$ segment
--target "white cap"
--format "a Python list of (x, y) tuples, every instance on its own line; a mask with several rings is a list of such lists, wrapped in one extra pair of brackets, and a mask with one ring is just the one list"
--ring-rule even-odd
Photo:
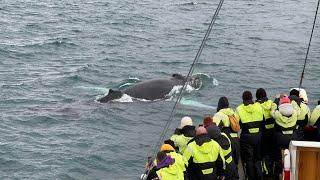
[(181, 119), (180, 127), (178, 128), (182, 129), (184, 126), (189, 125), (193, 125), (192, 119), (190, 117), (186, 116)]
[(290, 116), (292, 115), (294, 110), (292, 104), (286, 103), (284, 104), (279, 105), (279, 111), (282, 115), (286, 116)]

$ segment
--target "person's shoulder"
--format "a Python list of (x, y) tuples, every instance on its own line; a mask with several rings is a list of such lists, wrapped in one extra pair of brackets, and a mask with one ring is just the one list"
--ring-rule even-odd
[(243, 108), (244, 104), (242, 103), (240, 104), (236, 107), (236, 110)]

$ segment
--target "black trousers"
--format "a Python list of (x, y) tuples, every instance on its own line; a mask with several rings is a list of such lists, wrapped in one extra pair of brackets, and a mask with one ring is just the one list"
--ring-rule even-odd
[(236, 137), (238, 138), (231, 138), (232, 154), (233, 160), (235, 165), (238, 166), (239, 161), (240, 157), (240, 138)]
[(274, 172), (274, 164), (277, 159), (277, 150), (275, 134), (275, 129), (273, 128), (271, 129), (265, 129), (262, 133), (262, 157), (264, 165), (264, 177), (270, 177), (268, 178), (274, 177), (275, 173)]
[(239, 176), (238, 169), (233, 160), (230, 164), (226, 164), (226, 169), (225, 180), (239, 180)]
[(242, 132), (240, 139), (240, 150), (241, 158), (244, 164), (245, 172), (249, 180), (258, 180), (263, 179), (262, 168), (262, 164), (261, 159), (262, 161), (261, 152), (261, 133), (249, 134), (243, 134)]

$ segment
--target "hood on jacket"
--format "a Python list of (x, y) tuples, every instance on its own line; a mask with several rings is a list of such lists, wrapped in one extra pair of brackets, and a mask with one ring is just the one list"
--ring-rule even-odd
[(165, 154), (167, 153), (162, 152), (158, 152), (157, 157), (157, 169), (161, 169), (161, 168), (169, 166), (173, 164), (174, 164), (175, 160), (169, 155)]
[(175, 135), (181, 135), (182, 133), (181, 134), (181, 129), (180, 128), (176, 128), (174, 132)]
[(221, 112), (226, 115), (232, 115), (236, 112), (232, 111), (234, 110), (230, 108), (226, 108), (222, 109), (218, 112)]
[(207, 131), (210, 138), (213, 139), (217, 139), (220, 135), (221, 137), (221, 131), (218, 126), (216, 126), (212, 125), (212, 126), (207, 127)]
[[(295, 118), (290, 118), (293, 116), (296, 116), (296, 112), (294, 110), (292, 116), (287, 116), (289, 117), (283, 115), (279, 118), (275, 120), (281, 122), (283, 124), (291, 124), (292, 126), (296, 124), (297, 119)], [(280, 111), (279, 113), (281, 114)]]
[(211, 139), (208, 134), (203, 134), (196, 136), (194, 139), (194, 140), (198, 146), (202, 146), (204, 143), (212, 141), (211, 140)]
[(208, 135), (206, 133), (205, 137), (202, 137), (203, 139), (201, 143), (203, 144), (200, 145), (197, 143), (197, 139), (195, 140), (197, 144), (198, 145), (199, 145), (198, 150), (202, 153), (205, 154), (211, 153), (213, 150), (212, 142), (211, 144), (210, 142), (212, 141)]
[(266, 101), (260, 104), (263, 109), (266, 110), (270, 110), (272, 106), (272, 102), (273, 103), (270, 99), (270, 101)]
[(253, 112), (258, 110), (258, 106), (257, 106), (254, 104), (247, 104), (249, 105), (244, 105), (243, 108), (246, 112), (250, 113), (254, 113)]
[(184, 136), (189, 137), (195, 137), (196, 135), (196, 131), (195, 126), (191, 126), (187, 125), (188, 126), (184, 126), (181, 130), (181, 132)]
[(279, 105), (279, 112), (284, 116), (289, 117), (293, 114), (294, 110), (293, 105), (289, 103), (287, 103)]

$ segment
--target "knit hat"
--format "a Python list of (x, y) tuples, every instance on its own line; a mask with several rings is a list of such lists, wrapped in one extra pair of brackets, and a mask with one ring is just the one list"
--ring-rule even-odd
[(205, 128), (202, 126), (201, 126), (197, 128), (196, 131), (196, 135), (207, 134), (207, 132), (206, 128)]
[(203, 126), (206, 128), (210, 126), (215, 124), (213, 121), (212, 117), (210, 116), (206, 116), (203, 121)]
[(225, 96), (221, 97), (220, 98), (218, 102), (217, 111), (217, 112), (222, 109), (227, 108), (229, 107), (229, 103), (227, 97), (223, 97)]
[(287, 103), (291, 103), (291, 99), (290, 101), (289, 97), (285, 96), (281, 98), (279, 102), (279, 105)]
[(252, 94), (250, 91), (244, 91), (242, 96), (243, 102), (244, 103), (248, 104), (254, 101), (251, 100), (253, 99)]
[(163, 151), (175, 151), (175, 150), (171, 145), (167, 144), (163, 144), (160, 149), (161, 153)]
[(210, 138), (215, 139), (217, 139), (221, 134), (221, 132), (218, 126), (213, 125), (213, 126), (208, 127), (207, 129), (208, 135), (209, 133)]
[(193, 125), (192, 120), (190, 117), (186, 116), (182, 118), (181, 121), (179, 128), (182, 129), (184, 126), (189, 125), (191, 125), (189, 126)]
[(267, 98), (267, 95), (265, 89), (261, 88), (259, 88), (258, 90), (257, 88), (256, 95), (256, 99), (259, 100)]

